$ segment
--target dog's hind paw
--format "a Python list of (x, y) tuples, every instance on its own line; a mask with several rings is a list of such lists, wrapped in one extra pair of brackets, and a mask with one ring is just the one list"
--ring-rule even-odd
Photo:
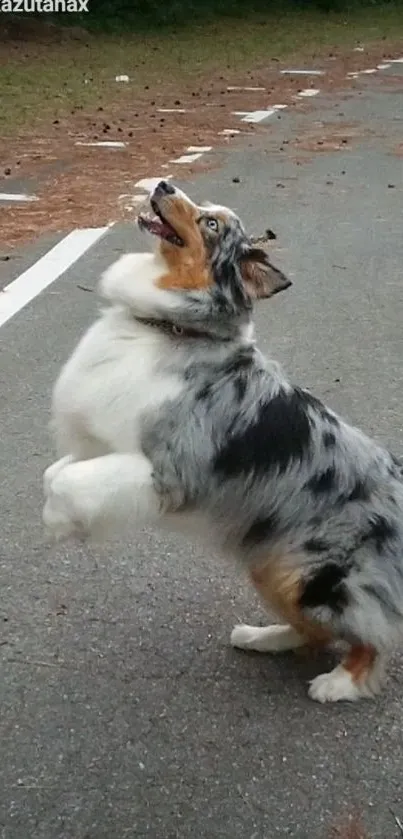
[(358, 682), (354, 680), (350, 672), (340, 663), (335, 669), (328, 673), (321, 674), (311, 681), (309, 689), (309, 696), (313, 699), (321, 703), (344, 701), (356, 701), (362, 698), (372, 698), (379, 690), (379, 684), (372, 683), (367, 680), (362, 682)]
[(290, 625), (279, 625), (275, 624), (264, 627), (259, 627), (242, 624), (234, 627), (231, 636), (231, 645), (237, 648), (265, 653), (277, 653), (295, 649), (301, 646), (305, 643), (303, 638)]

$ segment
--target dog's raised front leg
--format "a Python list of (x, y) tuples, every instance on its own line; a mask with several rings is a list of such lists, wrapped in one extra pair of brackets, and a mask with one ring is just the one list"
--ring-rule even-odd
[(109, 454), (94, 459), (69, 463), (57, 471), (47, 488), (47, 498), (43, 512), (44, 524), (53, 537), (60, 541), (74, 534), (89, 536), (98, 540), (104, 540), (110, 534), (118, 532), (126, 525), (143, 526), (163, 513), (163, 505), (161, 499), (155, 490), (151, 462), (141, 454)]
[(43, 475), (43, 489), (46, 498), (53, 482), (57, 474), (69, 464), (74, 461), (74, 457), (72, 455), (68, 455), (61, 458), (50, 465), (45, 471)]

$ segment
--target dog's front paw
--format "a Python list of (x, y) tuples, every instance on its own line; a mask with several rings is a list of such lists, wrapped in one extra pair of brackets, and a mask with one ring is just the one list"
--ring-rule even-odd
[(47, 489), (47, 496), (42, 515), (44, 525), (48, 535), (51, 539), (57, 542), (64, 541), (73, 536), (82, 540), (87, 537), (86, 529), (76, 514), (68, 483), (67, 470), (64, 475), (64, 470), (59, 470), (52, 480), (48, 480)]
[(53, 483), (53, 482), (59, 473), (68, 465), (74, 461), (73, 455), (68, 455), (51, 464), (45, 471), (43, 475), (43, 491), (46, 499), (50, 491)]
[(73, 537), (83, 540), (87, 537), (83, 527), (77, 522), (72, 519), (67, 512), (63, 510), (61, 505), (54, 503), (52, 496), (47, 501), (43, 510), (43, 521), (47, 534), (52, 541), (61, 542)]

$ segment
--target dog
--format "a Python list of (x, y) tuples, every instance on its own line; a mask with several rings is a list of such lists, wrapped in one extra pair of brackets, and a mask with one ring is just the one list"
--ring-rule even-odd
[(374, 696), (379, 691), (388, 653), (401, 635), (403, 619), (403, 468), (391, 453), (348, 424), (306, 389), (291, 384), (278, 364), (264, 357), (256, 345), (253, 324), (253, 303), (290, 287), (290, 280), (271, 263), (266, 252), (252, 244), (239, 218), (230, 209), (212, 205), (198, 206), (173, 184), (161, 181), (151, 197), (152, 214), (139, 216), (139, 227), (158, 237), (155, 252), (123, 255), (101, 278), (100, 291), (107, 304), (97, 321), (84, 336), (61, 372), (53, 392), (52, 419), (60, 458), (44, 472), (44, 524), (57, 540), (76, 534), (103, 539), (130, 521), (135, 527), (160, 522), (179, 529), (210, 533), (215, 545), (245, 566), (258, 594), (284, 623), (263, 627), (236, 625), (230, 637), (233, 647), (270, 653), (343, 641), (348, 651), (334, 669), (311, 680), (308, 695), (320, 703)]

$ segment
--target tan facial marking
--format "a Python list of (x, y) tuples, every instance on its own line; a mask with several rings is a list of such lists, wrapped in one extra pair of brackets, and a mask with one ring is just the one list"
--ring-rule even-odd
[(164, 216), (183, 240), (185, 245), (181, 247), (174, 246), (163, 240), (159, 243), (160, 252), (169, 266), (169, 272), (160, 279), (157, 284), (161, 288), (195, 290), (209, 287), (214, 282), (209, 268), (206, 249), (202, 235), (197, 222), (199, 215), (199, 209), (194, 205), (175, 195), (165, 197), (161, 204), (161, 208)]
[(181, 289), (194, 290), (206, 288), (212, 285), (213, 279), (208, 266), (205, 248), (203, 243), (190, 241), (190, 245), (182, 248), (172, 246), (162, 240), (160, 247), (160, 251), (169, 266), (169, 272), (159, 279), (157, 284), (159, 288), (170, 289)]

